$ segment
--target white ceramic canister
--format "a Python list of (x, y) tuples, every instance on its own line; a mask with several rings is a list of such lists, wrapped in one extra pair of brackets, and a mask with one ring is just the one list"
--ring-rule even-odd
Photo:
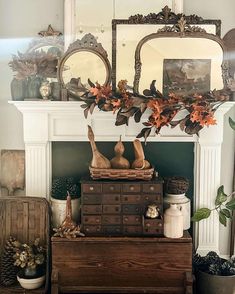
[(191, 212), (191, 204), (190, 199), (185, 196), (185, 192), (184, 194), (170, 194), (166, 193), (164, 199), (164, 209), (167, 209), (170, 205), (171, 204), (177, 204), (177, 206), (181, 211), (183, 215), (183, 226), (184, 230), (188, 230), (190, 228)]
[(169, 208), (165, 210), (164, 217), (164, 236), (170, 238), (181, 238), (183, 235), (183, 215), (181, 211), (178, 207), (177, 204), (170, 204), (170, 206)]

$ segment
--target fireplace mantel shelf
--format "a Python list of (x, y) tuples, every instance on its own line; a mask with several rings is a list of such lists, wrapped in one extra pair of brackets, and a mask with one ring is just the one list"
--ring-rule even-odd
[[(91, 125), (95, 134), (96, 141), (117, 141), (120, 135), (122, 135), (122, 141), (133, 141), (143, 127), (142, 121), (143, 122), (147, 120), (148, 113), (144, 114), (140, 123), (135, 123), (133, 118), (130, 118), (129, 125), (115, 126), (115, 115), (111, 112), (105, 112), (95, 109), (92, 115), (89, 115), (86, 120), (83, 113), (84, 109), (80, 107), (84, 102), (76, 101), (9, 101), (10, 104), (14, 104), (17, 109), (24, 115), (24, 137), (27, 142), (41, 140), (42, 132), (44, 135), (44, 139), (51, 141), (88, 141), (87, 134), (87, 125)], [(153, 131), (148, 138), (148, 141), (167, 142), (196, 142), (204, 137), (207, 140), (211, 140), (212, 143), (222, 138), (218, 138), (218, 126), (212, 126), (203, 129), (200, 133), (200, 138), (196, 135), (189, 135), (180, 130), (179, 126), (174, 128), (168, 127), (163, 127), (159, 135), (156, 135)], [(216, 117), (219, 124), (224, 115), (235, 103), (233, 102), (226, 102), (216, 111)], [(39, 133), (40, 138), (37, 138), (37, 133)], [(35, 135), (35, 130), (37, 131)]]
[[(95, 141), (117, 141), (122, 134), (122, 141), (133, 141), (143, 127), (142, 123), (137, 123), (131, 118), (128, 126), (115, 126), (115, 115), (111, 112), (105, 112), (95, 109), (94, 113), (85, 119), (81, 105), (84, 102), (72, 101), (9, 101), (9, 103), (14, 105), (23, 115), (23, 124), (25, 148), (26, 168), (26, 195), (42, 197), (43, 196), (49, 199), (52, 175), (51, 171), (52, 151), (52, 141), (88, 141), (87, 134), (87, 124), (91, 125), (95, 134)], [(234, 115), (231, 111), (235, 103), (233, 102), (225, 102), (215, 113), (217, 124), (213, 126), (207, 127), (201, 130), (199, 136), (195, 135), (191, 136), (181, 131), (179, 127), (173, 128), (167, 127), (163, 127), (160, 135), (151, 134), (147, 141), (158, 142), (194, 142), (194, 208), (203, 207), (213, 207), (217, 189), (223, 182), (225, 173), (227, 178), (232, 178), (233, 172), (234, 148), (231, 138), (234, 133), (229, 127), (227, 111), (230, 115)], [(221, 248), (226, 248), (228, 247), (223, 240), (221, 247), (220, 234), (220, 227), (218, 215), (213, 211), (209, 219), (203, 221), (195, 226), (194, 242), (198, 252), (203, 255), (212, 250), (220, 253)], [(225, 170), (224, 163), (224, 153), (226, 156), (227, 165)], [(142, 122), (147, 120), (147, 114), (144, 114)], [(223, 149), (222, 146), (226, 146), (226, 153)]]

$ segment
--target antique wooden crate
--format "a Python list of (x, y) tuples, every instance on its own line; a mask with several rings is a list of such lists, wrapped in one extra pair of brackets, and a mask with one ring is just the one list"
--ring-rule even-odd
[(150, 181), (143, 181), (139, 180), (133, 181), (111, 181), (105, 180), (99, 181), (85, 180), (81, 181), (81, 229), (86, 236), (135, 236), (150, 235), (161, 236), (163, 233), (163, 218), (144, 224), (143, 217), (149, 205), (155, 203), (159, 208), (162, 215), (163, 213), (163, 194), (162, 190), (163, 182), (161, 179), (155, 179)]
[(0, 292), (5, 294), (10, 293), (47, 293), (49, 282), (49, 275), (50, 271), (49, 267), (50, 257), (50, 227), (49, 222), (50, 218), (49, 209), (49, 205), (46, 199), (35, 197), (0, 197), (0, 258), (2, 255), (5, 242), (11, 235), (21, 242), (29, 243), (34, 241), (38, 237), (40, 238), (41, 242), (47, 246), (47, 268), (45, 285), (41, 288), (36, 290), (24, 290), (19, 284), (9, 287), (0, 286)]

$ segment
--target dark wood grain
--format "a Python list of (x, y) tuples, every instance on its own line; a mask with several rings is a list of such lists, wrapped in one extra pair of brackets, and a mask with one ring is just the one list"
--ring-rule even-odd
[(192, 240), (186, 231), (184, 237), (179, 239), (158, 238), (104, 237), (90, 237), (78, 238), (74, 240), (65, 240), (58, 238), (52, 238), (52, 267), (58, 269), (58, 287), (62, 293), (77, 293), (119, 293), (186, 293), (186, 288), (190, 289), (191, 285), (188, 281), (192, 271)]

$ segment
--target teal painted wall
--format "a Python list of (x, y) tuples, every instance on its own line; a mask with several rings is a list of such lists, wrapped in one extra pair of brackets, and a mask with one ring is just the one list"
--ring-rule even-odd
[[(190, 188), (187, 194), (192, 200), (193, 194), (193, 180), (194, 158), (194, 143), (156, 143), (148, 142), (144, 149), (146, 159), (149, 160), (159, 173), (161, 177), (173, 176), (175, 175), (187, 177), (190, 182)], [(52, 163), (52, 171), (53, 177), (68, 176), (74, 176), (79, 178), (89, 173), (89, 165), (92, 155), (89, 142), (53, 142)], [(113, 150), (115, 142), (97, 142), (98, 149), (108, 158), (111, 159), (114, 155)], [(125, 151), (124, 155), (128, 160), (132, 161), (134, 157), (133, 152), (133, 147), (131, 142), (124, 142), (125, 147)]]

